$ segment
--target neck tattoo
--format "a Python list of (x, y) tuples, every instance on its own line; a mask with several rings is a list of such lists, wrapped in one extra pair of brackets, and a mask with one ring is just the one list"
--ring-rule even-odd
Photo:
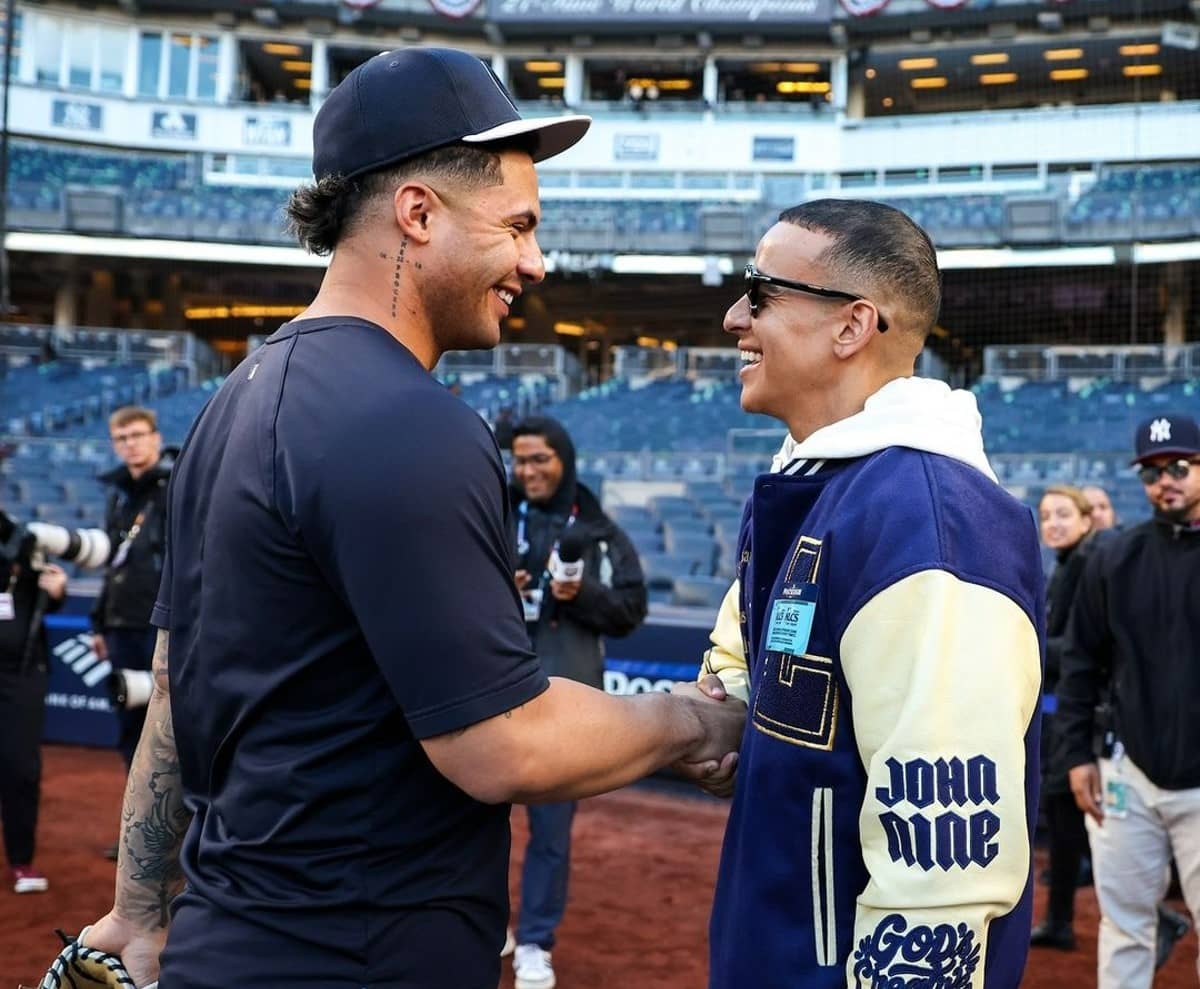
[[(399, 251), (395, 257), (395, 264), (392, 283), (391, 315), (393, 319), (397, 318), (399, 309), (399, 293), (402, 268), (405, 262), (408, 244), (407, 234), (402, 240)], [(381, 250), (378, 257), (385, 260), (389, 259), (389, 255)]]

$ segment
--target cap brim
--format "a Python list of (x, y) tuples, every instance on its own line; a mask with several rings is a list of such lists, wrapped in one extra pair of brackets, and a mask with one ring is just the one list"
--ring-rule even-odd
[(1163, 447), (1147, 453), (1130, 461), (1131, 466), (1143, 464), (1146, 461), (1163, 455), (1183, 457), (1192, 457), (1200, 455), (1200, 450), (1188, 448), (1179, 448)]
[(565, 115), (561, 117), (513, 120), (473, 135), (464, 136), (460, 139), (467, 143), (489, 143), (503, 141), (517, 136), (530, 135), (535, 139), (532, 157), (535, 162), (540, 162), (565, 151), (582, 139), (592, 123), (591, 117), (583, 115)]

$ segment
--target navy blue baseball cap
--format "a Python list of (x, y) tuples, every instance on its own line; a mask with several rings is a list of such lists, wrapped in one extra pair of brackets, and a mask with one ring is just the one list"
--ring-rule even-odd
[(566, 115), (550, 118), (522, 119), (513, 101), (490, 69), (475, 55), (454, 49), (416, 47), (381, 53), (355, 68), (330, 92), (315, 117), (313, 132), (313, 173), (317, 180), (337, 174), (349, 178), (383, 168), (428, 151), (457, 142), (486, 144), (524, 135), (531, 139), (533, 161), (541, 161), (568, 149), (583, 137), (592, 121), (588, 116)]
[(1149, 458), (1163, 455), (1200, 456), (1200, 428), (1194, 418), (1182, 413), (1161, 413), (1138, 424), (1136, 435), (1136, 456), (1131, 463), (1138, 464)]

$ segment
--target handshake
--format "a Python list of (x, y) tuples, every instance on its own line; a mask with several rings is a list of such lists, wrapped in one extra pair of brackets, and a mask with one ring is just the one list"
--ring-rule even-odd
[(691, 753), (671, 765), (674, 771), (712, 795), (727, 798), (733, 795), (738, 756), (747, 709), (746, 703), (728, 694), (720, 678), (711, 673), (705, 675), (696, 683), (677, 683), (670, 692), (693, 706), (706, 731), (704, 742)]

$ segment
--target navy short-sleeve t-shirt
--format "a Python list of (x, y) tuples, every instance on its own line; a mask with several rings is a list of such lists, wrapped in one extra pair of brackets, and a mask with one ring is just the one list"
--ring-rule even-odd
[(281, 328), (228, 378), (197, 421), (174, 470), (170, 494), (168, 558), (153, 621), (168, 630), (171, 703), (185, 799), (194, 816), (182, 850), (187, 889), (176, 901), (162, 971), (162, 989), (226, 986), (229, 977), (261, 987), (494, 987), (507, 916), (508, 808), (476, 802), (433, 769), (418, 740), (469, 726), (529, 701), (548, 685), (529, 648), (508, 551), (506, 481), (496, 444), (482, 419), (438, 383), (402, 345), (378, 325), (347, 317), (296, 321)]

